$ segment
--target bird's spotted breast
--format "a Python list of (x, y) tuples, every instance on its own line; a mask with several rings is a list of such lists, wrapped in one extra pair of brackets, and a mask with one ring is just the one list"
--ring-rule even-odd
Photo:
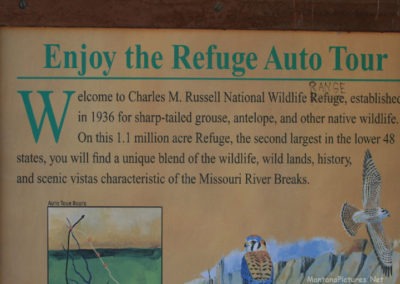
[(271, 259), (269, 255), (266, 251), (256, 251), (254, 252), (250, 252), (246, 253), (245, 258), (248, 268), (251, 274), (253, 279), (260, 280), (265, 280), (270, 278), (272, 274), (272, 263)]

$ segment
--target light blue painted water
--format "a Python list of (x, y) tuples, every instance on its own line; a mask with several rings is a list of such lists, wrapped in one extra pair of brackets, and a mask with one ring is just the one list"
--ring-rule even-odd
[(66, 264), (67, 256), (65, 251), (48, 251), (48, 275), (49, 284), (106, 284), (120, 283), (121, 284), (153, 284), (162, 283), (162, 253), (161, 249), (99, 249), (98, 251), (106, 265), (112, 274), (111, 277), (102, 263), (92, 250), (76, 250), (70, 251), (70, 255), (68, 263), (68, 269), (66, 273)]

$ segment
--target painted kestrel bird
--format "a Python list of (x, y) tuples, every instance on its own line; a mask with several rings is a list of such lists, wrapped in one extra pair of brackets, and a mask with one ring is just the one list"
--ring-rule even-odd
[(273, 264), (270, 256), (266, 248), (266, 241), (259, 236), (255, 235), (251, 235), (246, 238), (245, 247), (246, 252), (242, 259), (241, 268), (241, 275), (243, 280), (243, 284), (269, 284), (273, 283)]
[(392, 275), (392, 261), (393, 249), (390, 243), (385, 236), (382, 220), (391, 215), (387, 210), (380, 207), (381, 177), (375, 165), (370, 152), (367, 150), (365, 154), (363, 166), (363, 197), (362, 199), (363, 207), (362, 211), (347, 203), (344, 204), (341, 211), (341, 217), (342, 223), (347, 233), (351, 236), (355, 236), (361, 224), (365, 224), (373, 247), (378, 260), (383, 271), (384, 275), (388, 276)]

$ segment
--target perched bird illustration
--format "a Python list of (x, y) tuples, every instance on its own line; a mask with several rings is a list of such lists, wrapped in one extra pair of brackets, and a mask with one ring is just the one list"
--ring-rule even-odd
[(246, 252), (242, 259), (241, 268), (241, 275), (243, 280), (243, 284), (268, 284), (273, 283), (273, 264), (270, 256), (266, 248), (266, 242), (259, 236), (255, 235), (251, 235), (246, 238), (245, 247)]
[(392, 258), (393, 250), (390, 243), (385, 236), (382, 222), (384, 218), (391, 216), (387, 210), (380, 207), (381, 179), (380, 175), (375, 165), (370, 152), (367, 150), (365, 154), (363, 166), (363, 196), (362, 200), (363, 204), (363, 210), (360, 210), (353, 206), (346, 203), (343, 206), (341, 212), (341, 218), (343, 226), (349, 235), (355, 236), (361, 224), (365, 224), (373, 247), (378, 260), (385, 276), (390, 276), (392, 273)]

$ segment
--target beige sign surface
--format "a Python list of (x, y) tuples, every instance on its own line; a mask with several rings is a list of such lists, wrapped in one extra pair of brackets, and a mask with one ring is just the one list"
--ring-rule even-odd
[[(248, 236), (257, 235), (264, 239), (272, 266), (274, 283), (316, 283), (320, 279), (331, 281), (354, 279), (368, 283), (396, 283), (399, 271), (398, 241), (400, 236), (399, 203), (400, 39), (398, 34), (366, 33), (172, 30), (4, 28), (0, 31), (1, 152), (0, 225), (1, 264), (0, 283), (212, 283), (239, 283), (252, 277), (243, 244)], [(310, 260), (298, 274), (288, 272), (305, 259)]]

